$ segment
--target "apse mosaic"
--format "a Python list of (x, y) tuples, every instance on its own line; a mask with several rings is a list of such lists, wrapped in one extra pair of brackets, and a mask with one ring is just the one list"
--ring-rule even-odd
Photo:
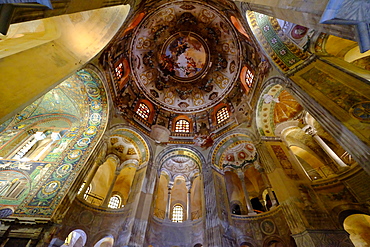
[(166, 4), (151, 12), (136, 29), (131, 42), (131, 49), (130, 65), (137, 84), (142, 92), (154, 103), (165, 109), (179, 113), (202, 111), (220, 102), (231, 89), (238, 77), (241, 58), (239, 54), (240, 46), (237, 35), (231, 22), (215, 9), (197, 2), (177, 2)]
[[(75, 95), (79, 101), (75, 102), (76, 109), (86, 109), (86, 118), (79, 121), (79, 126), (71, 126), (69, 130), (62, 134), (62, 136), (55, 144), (47, 156), (41, 162), (29, 161), (24, 162), (22, 161), (9, 160), (0, 162), (3, 169), (12, 169), (13, 172), (22, 171), (25, 175), (24, 181), (28, 182), (29, 186), (28, 190), (24, 189), (21, 193), (24, 197), (21, 203), (15, 211), (14, 215), (23, 216), (31, 215), (39, 217), (50, 217), (68, 190), (71, 184), (89, 155), (92, 149), (99, 139), (106, 125), (107, 105), (105, 91), (98, 76), (91, 70), (85, 69), (78, 72), (64, 82), (71, 92), (75, 92)], [(83, 93), (87, 91), (87, 95)], [(1, 203), (5, 202), (2, 199)]]

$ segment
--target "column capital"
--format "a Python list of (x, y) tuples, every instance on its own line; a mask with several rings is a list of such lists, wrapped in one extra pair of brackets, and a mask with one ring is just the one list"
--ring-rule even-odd
[(243, 170), (237, 170), (237, 172), (236, 172), (240, 180), (244, 182), (245, 181), (244, 174)]
[(188, 191), (189, 194), (192, 187), (192, 182), (190, 181), (186, 183), (186, 187)]
[(307, 125), (303, 127), (302, 130), (305, 131), (306, 134), (313, 136), (315, 136), (317, 133), (316, 129), (312, 126), (311, 125)]

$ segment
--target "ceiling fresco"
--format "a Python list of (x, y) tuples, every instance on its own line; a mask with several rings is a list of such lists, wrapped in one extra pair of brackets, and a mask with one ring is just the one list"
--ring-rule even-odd
[(154, 103), (168, 110), (179, 113), (198, 112), (209, 108), (220, 102), (231, 89), (239, 74), (240, 60), (239, 52), (240, 48), (234, 28), (227, 18), (212, 7), (196, 2), (177, 2), (164, 5), (149, 14), (141, 23), (136, 30), (131, 43), (131, 50), (130, 65), (137, 84), (144, 94)]

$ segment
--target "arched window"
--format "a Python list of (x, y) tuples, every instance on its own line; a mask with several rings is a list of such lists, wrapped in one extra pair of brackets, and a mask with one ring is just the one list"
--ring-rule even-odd
[(115, 75), (118, 81), (119, 80), (122, 78), (123, 74), (124, 67), (122, 62), (120, 62), (115, 68)]
[(183, 220), (183, 207), (180, 205), (176, 205), (173, 207), (172, 218), (172, 222), (182, 222)]
[(146, 104), (142, 103), (140, 103), (138, 109), (137, 107), (136, 113), (145, 120), (148, 120), (150, 114), (150, 110), (148, 106)]
[(224, 107), (223, 107), (217, 111), (216, 115), (217, 123), (218, 124), (228, 119), (229, 119), (230, 116), (228, 110), (226, 106)]
[(248, 87), (251, 88), (253, 84), (254, 75), (252, 71), (248, 69), (247, 69), (245, 73), (245, 81)]
[(188, 121), (184, 119), (182, 119), (178, 120), (175, 124), (175, 132), (190, 132), (190, 125), (189, 121)]
[(115, 195), (111, 197), (108, 205), (109, 208), (116, 209), (120, 208), (121, 204), (121, 198), (117, 195)]
[[(89, 192), (90, 194), (91, 188), (91, 183), (86, 190), (83, 196), (84, 199), (86, 200), (88, 196)], [(83, 183), (80, 188), (77, 194), (79, 195), (82, 191), (86, 184), (86, 182), (83, 182)]]

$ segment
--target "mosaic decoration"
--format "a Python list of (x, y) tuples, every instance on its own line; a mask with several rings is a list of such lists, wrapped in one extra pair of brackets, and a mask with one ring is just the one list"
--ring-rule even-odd
[(275, 134), (274, 113), (274, 108), (277, 102), (279, 102), (278, 97), (279, 93), (284, 89), (278, 83), (277, 85), (273, 85), (265, 89), (261, 95), (261, 96), (258, 103), (257, 120), (258, 118), (257, 124), (259, 131), (261, 135), (270, 136), (274, 136)]
[(223, 169), (227, 168), (231, 168), (235, 169), (242, 168), (246, 165), (251, 164), (257, 159), (257, 152), (255, 146), (250, 142), (242, 141), (238, 141), (233, 143), (228, 147), (228, 149), (222, 154), (221, 161), (223, 162), (222, 167)]
[(5, 218), (13, 214), (14, 211), (10, 208), (0, 208), (0, 219), (3, 218)]
[(74, 127), (59, 141), (60, 145), (66, 145), (62, 143), (70, 143), (64, 147), (55, 147), (53, 151), (47, 156), (45, 160), (54, 161), (54, 165), (50, 167), (42, 180), (43, 182), (28, 195), (19, 206), (13, 215), (20, 216), (26, 216), (30, 215), (38, 217), (51, 217), (54, 211), (64, 197), (78, 173), (84, 163), (102, 134), (107, 122), (107, 101), (104, 88), (98, 76), (91, 70), (86, 69), (77, 72), (76, 74), (66, 81), (70, 85), (79, 83), (83, 85), (87, 93), (80, 103), (87, 105), (86, 118), (81, 124), (85, 124), (85, 126)]
[[(29, 177), (26, 172), (21, 169), (17, 169), (21, 164), (16, 164), (9, 162), (5, 162), (1, 164), (0, 177), (0, 199), (1, 197), (0, 204), (2, 206), (18, 205), (20, 202), (30, 190), (31, 186), (31, 181)], [(28, 168), (33, 169), (32, 165)], [(24, 164), (22, 168), (26, 168)]]
[(352, 116), (360, 120), (361, 121), (370, 122), (370, 101), (365, 101), (367, 102), (362, 102), (355, 104), (350, 110), (350, 114), (351, 112)]
[(281, 32), (281, 28), (278, 22), (275, 18), (264, 15), (256, 12), (248, 11), (249, 22), (255, 34), (260, 41), (267, 52), (280, 69), (287, 71), (295, 66), (300, 62), (308, 57), (309, 54), (303, 51), (287, 37)]
[[(265, 89), (262, 93), (258, 103), (257, 120), (258, 118), (257, 124), (260, 134), (266, 136), (275, 136), (275, 128), (277, 124), (290, 120), (294, 119), (304, 108), (296, 101), (294, 97), (285, 90), (283, 88), (280, 84), (273, 84)], [(278, 78), (273, 79), (278, 83), (282, 81)]]
[(335, 103), (340, 107), (346, 111), (349, 112), (352, 107), (362, 102), (368, 101), (369, 99), (360, 93), (352, 89), (344, 84), (336, 78), (329, 74), (315, 67), (310, 69), (306, 72), (299, 76), (307, 81), (307, 82), (318, 90), (329, 99)]
[(276, 227), (273, 221), (269, 219), (267, 219), (263, 220), (260, 224), (260, 227), (263, 233), (268, 234), (266, 235), (270, 235), (274, 233), (276, 229)]
[(288, 177), (294, 180), (299, 180), (299, 177), (288, 158), (288, 157), (283, 149), (280, 145), (271, 145), (272, 150), (280, 164), (283, 169)]
[(217, 104), (229, 93), (238, 77), (241, 57), (239, 53), (240, 45), (234, 27), (228, 19), (211, 6), (197, 2), (187, 1), (185, 12), (183, 2), (174, 2), (163, 5), (146, 16), (137, 28), (132, 36), (130, 64), (134, 79), (140, 90), (155, 104), (167, 110), (178, 113), (185, 113), (205, 110)]
[[(239, 168), (244, 166), (247, 164), (253, 163), (257, 158), (257, 154), (254, 146), (250, 137), (246, 135), (240, 134), (233, 134), (223, 139), (217, 146), (212, 153), (212, 164), (216, 166), (217, 168), (222, 169), (227, 166), (235, 168)], [(232, 147), (239, 151), (235, 153), (230, 152)]]

